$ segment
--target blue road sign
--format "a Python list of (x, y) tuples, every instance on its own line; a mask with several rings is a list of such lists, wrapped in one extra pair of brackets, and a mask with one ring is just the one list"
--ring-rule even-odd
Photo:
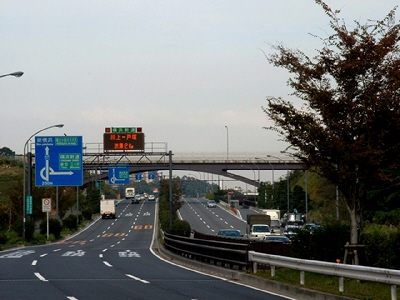
[(108, 174), (109, 172), (109, 184), (115, 185), (116, 184), (129, 184), (130, 181), (129, 176), (129, 167), (125, 165), (111, 165), (110, 164)]
[(138, 181), (143, 179), (143, 173), (136, 173), (135, 176), (135, 180), (137, 180)]
[(81, 186), (83, 183), (82, 147), (82, 136), (37, 136), (35, 139), (35, 180), (36, 186)]
[(156, 172), (155, 171), (151, 171), (149, 172), (148, 173), (148, 179), (153, 180), (155, 179)]

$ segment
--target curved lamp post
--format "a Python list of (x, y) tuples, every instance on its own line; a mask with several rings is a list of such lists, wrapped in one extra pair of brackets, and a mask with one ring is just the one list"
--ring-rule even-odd
[[(307, 169), (305, 169), (305, 196), (306, 212), (306, 217), (308, 220), (308, 176)], [(293, 153), (288, 152), (284, 150), (285, 151), (281, 151), (281, 153), (291, 155), (289, 156), (293, 156)]]
[[(35, 133), (29, 137), (24, 146), (24, 151), (23, 168), (24, 172), (23, 181), (23, 238), (25, 238), (26, 220), (26, 196), (27, 198), (26, 191), (26, 162), (25, 164), (26, 158), (26, 150), (28, 142), (36, 135), (43, 131), (56, 127), (61, 128), (65, 125), (63, 124), (56, 124), (58, 125), (53, 125), (40, 130)], [(29, 178), (30, 182), (31, 180), (30, 175)], [(24, 73), (20, 72), (21, 73), (23, 73), (20, 75), (18, 76), (22, 76), (22, 74)], [(8, 75), (4, 75), (2, 76), (6, 76)], [(15, 76), (17, 75), (12, 75)]]
[(229, 160), (229, 137), (228, 130), (228, 126), (225, 126), (227, 134), (227, 160)]
[(18, 72), (15, 72), (3, 75), (0, 75), (0, 79), (1, 77), (12, 76), (17, 77), (21, 77), (24, 73), (20, 71), (16, 71)]
[[(254, 176), (254, 182), (258, 182), (256, 180), (255, 171), (251, 168), (247, 166), (243, 165), (241, 165), (241, 167), (245, 167), (252, 171)], [(246, 201), (247, 199), (247, 192), (248, 194), (247, 187), (247, 182), (246, 185)], [(256, 187), (257, 186), (253, 187), (256, 188)]]
[(271, 157), (279, 159), (279, 160), (284, 162), (287, 168), (287, 177), (286, 175), (287, 179), (287, 212), (289, 212), (290, 206), (290, 200), (289, 196), (290, 190), (289, 173), (288, 167), (287, 163), (280, 158), (276, 156), (268, 155), (267, 156), (267, 157)]

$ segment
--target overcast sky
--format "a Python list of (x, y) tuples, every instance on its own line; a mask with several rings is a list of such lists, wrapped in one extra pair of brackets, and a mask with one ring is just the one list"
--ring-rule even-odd
[[(289, 74), (284, 70), (270, 66), (263, 53), (274, 53), (269, 44), (283, 43), (290, 48), (297, 48), (312, 56), (315, 50), (322, 47), (319, 39), (312, 37), (309, 33), (324, 37), (330, 34), (329, 19), (313, 0), (295, 0), (197, 1), (193, 0), (155, 1), (107, 1), (1, 0), (0, 5), (0, 75), (22, 70), (24, 74), (21, 78), (8, 77), (0, 78), (1, 113), (0, 147), (8, 147), (21, 155), (26, 140), (35, 132), (48, 126), (63, 123), (65, 128), (48, 130), (40, 135), (83, 135), (83, 143), (101, 143), (105, 127), (142, 127), (148, 142), (165, 142), (171, 152), (226, 152), (229, 133), (229, 151), (277, 153), (286, 147), (275, 133), (262, 128), (271, 124), (260, 107), (266, 105), (266, 96), (287, 96), (291, 91), (286, 84)], [(398, 0), (325, 0), (334, 9), (342, 9), (341, 15), (351, 27), (356, 19), (363, 24), (368, 19), (383, 19), (390, 10), (398, 4)]]

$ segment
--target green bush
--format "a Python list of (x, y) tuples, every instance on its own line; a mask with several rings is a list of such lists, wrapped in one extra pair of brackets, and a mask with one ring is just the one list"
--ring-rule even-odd
[[(55, 218), (51, 218), (50, 220), (49, 218), (49, 234), (53, 234), (56, 237), (60, 237), (61, 230), (62, 228), (61, 224), (59, 220)], [(43, 220), (40, 225), (40, 232), (42, 235), (46, 235), (47, 233), (47, 220)]]
[(6, 244), (7, 240), (7, 236), (6, 236), (5, 232), (0, 232), (0, 244)]
[(82, 217), (86, 220), (90, 220), (88, 221), (92, 220), (92, 213), (90, 209), (86, 209), (82, 211)]
[(292, 244), (292, 250), (294, 257), (304, 259), (319, 260), (321, 261), (334, 262), (338, 259), (342, 260), (344, 256), (345, 251), (344, 247), (350, 236), (348, 226), (340, 224), (332, 224), (325, 226), (325, 230), (311, 234), (307, 231), (301, 229), (293, 239)]
[(36, 244), (44, 244), (46, 240), (46, 236), (45, 236), (38, 232), (35, 232), (33, 235), (33, 239), (32, 237), (31, 243)]
[[(34, 227), (34, 222), (27, 218), (25, 224), (25, 238), (28, 242), (29, 241), (32, 239), (35, 228)], [(20, 218), (15, 221), (13, 229), (17, 232), (17, 234), (21, 237), (23, 237), (23, 220), (24, 219)]]
[(176, 220), (175, 220), (172, 226), (167, 231), (168, 233), (181, 236), (190, 237), (191, 229), (190, 225), (187, 221), (178, 219)]
[(384, 225), (371, 224), (367, 223), (363, 231), (360, 242), (366, 245), (365, 253), (366, 252), (367, 265), (380, 268), (396, 269), (400, 269), (400, 255), (397, 253), (400, 246), (400, 230), (396, 227)]
[(63, 224), (65, 228), (72, 230), (76, 230), (77, 228), (77, 218), (76, 216), (71, 214), (66, 218), (64, 219)]

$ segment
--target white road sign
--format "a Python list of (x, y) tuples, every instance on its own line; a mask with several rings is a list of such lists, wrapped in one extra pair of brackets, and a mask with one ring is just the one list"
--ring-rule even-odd
[(51, 212), (51, 198), (43, 198), (42, 201), (42, 212)]

